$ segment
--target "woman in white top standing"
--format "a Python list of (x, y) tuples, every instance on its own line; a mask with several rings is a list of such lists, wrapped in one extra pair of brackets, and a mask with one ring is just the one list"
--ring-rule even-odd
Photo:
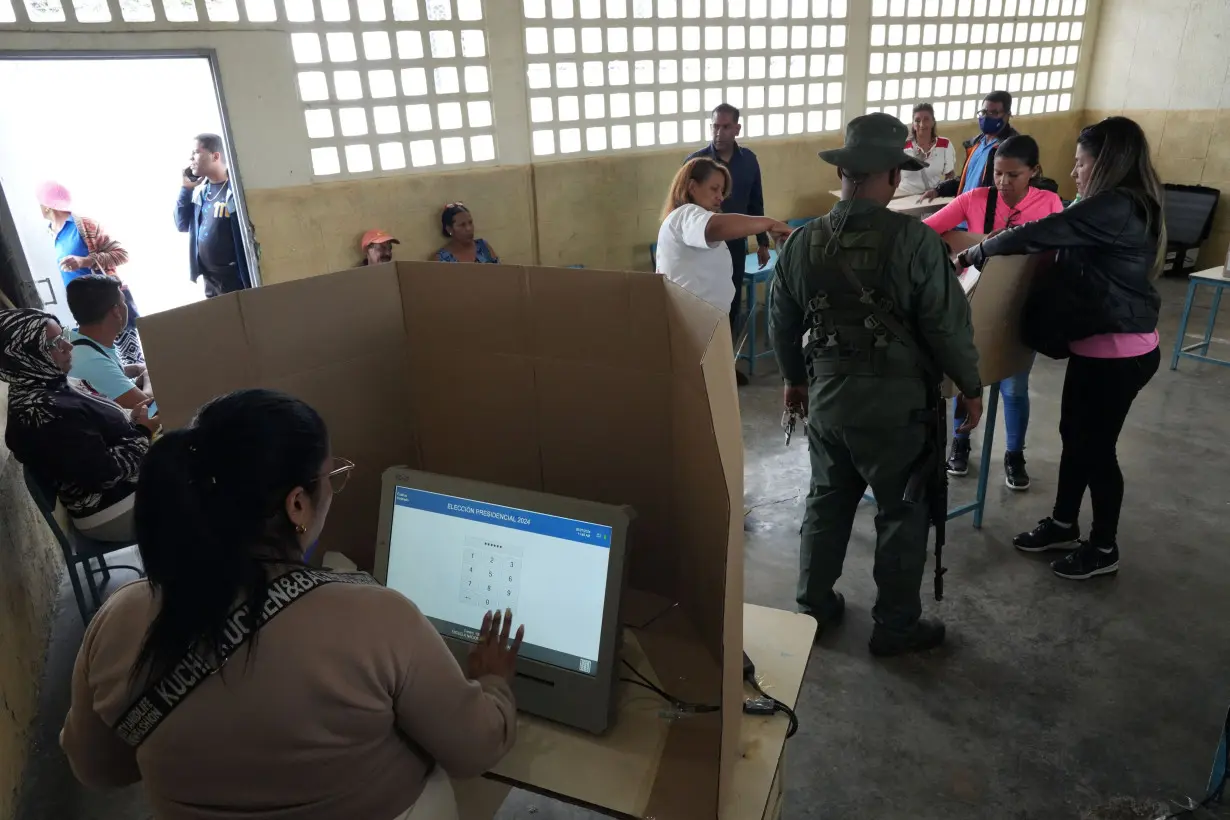
[(772, 218), (720, 213), (721, 204), (731, 184), (729, 172), (720, 163), (705, 157), (690, 159), (676, 174), (663, 210), (663, 221), (659, 231), (656, 255), (657, 271), (693, 294), (725, 312), (729, 312), (734, 295), (729, 252), (724, 242), (768, 231), (779, 244), (791, 231), (788, 225)]
[(950, 140), (939, 136), (937, 132), (933, 106), (928, 103), (919, 103), (913, 107), (910, 137), (905, 146), (905, 153), (928, 166), (921, 171), (903, 171), (901, 182), (897, 192), (898, 196), (921, 194), (955, 175), (955, 149)]

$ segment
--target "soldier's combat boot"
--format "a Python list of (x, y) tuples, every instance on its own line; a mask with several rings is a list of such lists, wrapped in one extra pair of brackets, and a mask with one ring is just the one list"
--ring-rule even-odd
[(835, 591), (831, 604), (822, 611), (818, 612), (814, 611), (809, 613), (817, 622), (817, 628), (814, 639), (818, 641), (827, 630), (840, 625), (843, 619), (845, 606), (844, 595)]
[(876, 657), (890, 657), (909, 653), (926, 651), (938, 647), (944, 642), (945, 630), (944, 624), (936, 620), (920, 619), (911, 630), (903, 633), (890, 631), (876, 625), (869, 643), (870, 652)]

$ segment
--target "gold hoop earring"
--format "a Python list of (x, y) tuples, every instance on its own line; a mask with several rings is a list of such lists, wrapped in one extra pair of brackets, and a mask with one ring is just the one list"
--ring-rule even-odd
[(307, 533), (307, 527), (302, 525), (295, 525), (295, 532), (300, 535)]

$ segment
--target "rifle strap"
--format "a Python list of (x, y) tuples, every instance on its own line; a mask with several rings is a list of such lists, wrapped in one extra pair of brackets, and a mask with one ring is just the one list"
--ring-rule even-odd
[(942, 372), (928, 353), (922, 349), (915, 337), (896, 316), (881, 306), (876, 300), (874, 291), (866, 288), (846, 260), (838, 256), (836, 262), (848, 284), (858, 294), (874, 315), (897, 339), (914, 353), (929, 374), (942, 378)]

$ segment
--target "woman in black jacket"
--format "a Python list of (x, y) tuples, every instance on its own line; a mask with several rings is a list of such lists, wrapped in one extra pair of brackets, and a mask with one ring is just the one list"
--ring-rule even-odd
[[(1117, 571), (1119, 554), (1116, 538), (1124, 487), (1116, 453), (1117, 441), (1133, 400), (1158, 369), (1160, 361), (1157, 328), (1160, 299), (1152, 284), (1164, 264), (1166, 240), (1162, 211), (1163, 190), (1151, 161), (1146, 136), (1134, 120), (1114, 116), (1083, 130), (1078, 138), (1074, 176), (1081, 199), (1065, 211), (999, 234), (964, 253), (961, 262), (978, 267), (988, 257), (1058, 250), (1055, 268), (1036, 282), (1021, 322), (1026, 342), (1055, 359), (1070, 355), (1062, 394), (1060, 429), (1063, 446), (1053, 515), (1013, 540), (1018, 549), (1029, 552), (1077, 548), (1051, 565), (1057, 575), (1078, 581)], [(1081, 541), (1077, 520), (1085, 489), (1089, 489), (1094, 515), (1088, 541)]]
[(0, 310), (0, 380), (9, 384), (6, 444), (18, 461), (30, 467), (40, 484), (53, 488), (80, 532), (98, 540), (133, 542), (132, 512), (138, 469), (159, 421), (148, 416), (148, 403), (137, 407), (131, 417), (115, 403), (69, 385), (66, 375), (71, 367), (73, 350), (54, 315), (27, 309)]

